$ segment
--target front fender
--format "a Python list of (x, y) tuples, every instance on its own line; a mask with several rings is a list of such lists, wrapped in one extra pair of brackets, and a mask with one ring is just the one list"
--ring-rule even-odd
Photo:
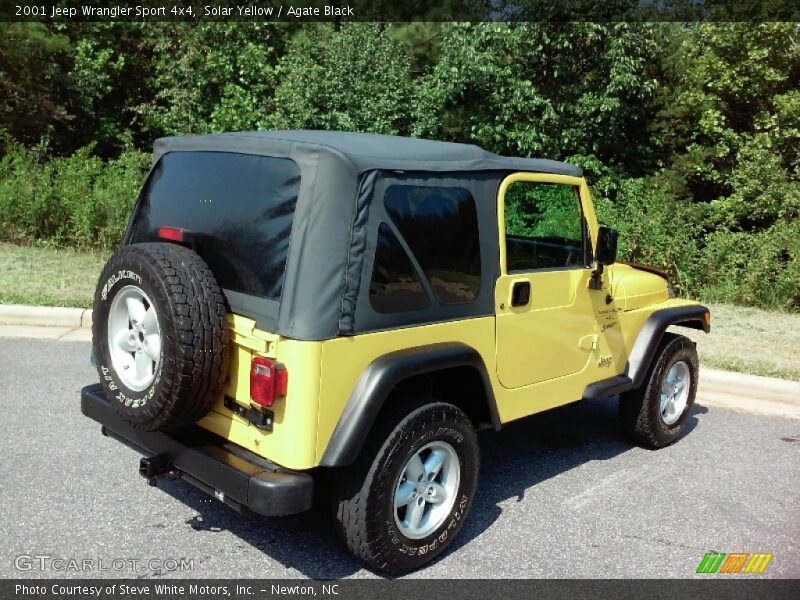
[(638, 335), (628, 359), (627, 372), (632, 381), (632, 387), (636, 388), (642, 385), (663, 336), (669, 326), (674, 325), (679, 325), (710, 332), (710, 322), (705, 316), (710, 313), (708, 307), (697, 305), (682, 306), (658, 310), (648, 317)]
[(583, 399), (593, 399), (609, 397), (644, 385), (645, 378), (655, 356), (662, 338), (668, 327), (676, 325), (699, 329), (710, 332), (710, 323), (706, 316), (711, 313), (707, 307), (698, 304), (661, 309), (652, 313), (644, 323), (631, 350), (624, 374), (589, 384), (583, 394)]

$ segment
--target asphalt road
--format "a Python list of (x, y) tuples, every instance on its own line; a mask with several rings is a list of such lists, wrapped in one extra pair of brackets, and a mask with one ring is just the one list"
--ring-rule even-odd
[[(454, 549), (415, 577), (541, 578), (563, 577), (691, 577), (706, 551), (775, 553), (764, 577), (800, 577), (800, 421), (740, 414), (721, 409), (697, 407), (686, 436), (669, 448), (654, 452), (632, 447), (618, 431), (614, 401), (600, 401), (557, 410), (481, 435), (483, 462), (477, 502)], [(318, 513), (277, 519), (247, 519), (181, 481), (163, 483), (160, 489), (147, 487), (137, 473), (138, 454), (101, 434), (98, 425), (79, 414), (79, 389), (97, 378), (88, 361), (89, 343), (0, 339), (0, 507), (0, 577), (311, 577), (316, 579), (375, 576), (349, 557)], [(93, 561), (95, 572), (63, 571), (58, 558)], [(172, 571), (181, 558), (193, 560), (192, 571)], [(50, 570), (40, 570), (36, 559), (16, 558), (41, 554)], [(141, 561), (133, 569), (128, 558)]]

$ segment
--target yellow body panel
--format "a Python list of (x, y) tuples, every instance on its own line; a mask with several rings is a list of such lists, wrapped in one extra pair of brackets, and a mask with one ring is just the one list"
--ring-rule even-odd
[(664, 280), (658, 275), (633, 268), (624, 264), (615, 264), (610, 267), (610, 275), (612, 294), (617, 298), (621, 308), (626, 311), (652, 305), (668, 298), (668, 293), (663, 284)]
[[(445, 342), (458, 342), (475, 348), (483, 360), (494, 394), (501, 423), (507, 422), (580, 399), (587, 384), (623, 373), (633, 344), (645, 320), (654, 310), (695, 304), (686, 300), (670, 299), (664, 278), (620, 264), (607, 268), (600, 291), (587, 288), (592, 269), (582, 268), (507, 274), (506, 267), (503, 201), (506, 188), (515, 181), (539, 181), (577, 186), (592, 241), (597, 239), (598, 226), (588, 187), (582, 178), (545, 174), (518, 173), (505, 179), (499, 190), (498, 209), (500, 228), (500, 274), (495, 287), (495, 315), (387, 330), (318, 342), (291, 340), (256, 329), (254, 320), (229, 314), (233, 345), (231, 378), (225, 394), (245, 406), (251, 406), (249, 391), (250, 363), (254, 356), (266, 356), (285, 365), (289, 373), (288, 396), (275, 400), (273, 431), (262, 431), (224, 407), (222, 397), (199, 425), (287, 468), (308, 470), (318, 465), (358, 379), (371, 362), (388, 353), (406, 348)], [(531, 301), (526, 307), (511, 307), (511, 288), (517, 280), (531, 283)]]
[(316, 465), (317, 421), (322, 349), (321, 342), (304, 342), (284, 338), (256, 329), (253, 320), (237, 315), (229, 315), (229, 323), (232, 333), (233, 348), (230, 371), (230, 380), (225, 394), (244, 406), (250, 407), (250, 366), (253, 356), (265, 356), (283, 363), (289, 372), (288, 396), (276, 400), (272, 408), (274, 415), (273, 431), (262, 430), (225, 408), (221, 397), (209, 414), (199, 421), (199, 425), (251, 451), (288, 468), (307, 469)]
[[(444, 342), (459, 342), (472, 347), (481, 355), (491, 376), (494, 372), (494, 318), (490, 316), (371, 333), (323, 341), (322, 366), (323, 385), (320, 396), (319, 431), (317, 442), (317, 459), (321, 458), (338, 420), (360, 375), (373, 360), (390, 352), (412, 347)], [(493, 387), (500, 387), (493, 381)]]
[[(584, 268), (558, 271), (505, 275), (500, 277), (496, 286), (495, 300), (497, 305), (496, 332), (497, 373), (501, 384), (507, 388), (517, 388), (543, 381), (572, 375), (583, 371), (589, 359), (591, 347), (581, 347), (580, 340), (594, 332), (594, 318), (589, 291), (586, 286), (590, 272)], [(524, 307), (511, 307), (512, 286), (519, 282), (530, 282), (530, 302)]]

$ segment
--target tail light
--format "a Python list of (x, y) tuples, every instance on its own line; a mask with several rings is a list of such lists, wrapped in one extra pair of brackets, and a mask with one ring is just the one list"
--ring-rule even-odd
[(171, 227), (159, 227), (157, 231), (158, 237), (162, 239), (178, 242), (184, 242), (184, 233), (182, 229)]
[(288, 373), (284, 365), (263, 357), (254, 357), (251, 364), (250, 381), (250, 396), (252, 401), (262, 406), (271, 407), (276, 398), (286, 396), (288, 384)]

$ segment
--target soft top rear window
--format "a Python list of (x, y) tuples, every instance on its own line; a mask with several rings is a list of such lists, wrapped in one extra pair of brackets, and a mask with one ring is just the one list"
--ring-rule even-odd
[(130, 238), (131, 243), (160, 241), (157, 231), (159, 227), (173, 227), (185, 230), (188, 242), (208, 264), (221, 286), (227, 290), (278, 300), (282, 290), (292, 224), (300, 183), (300, 168), (291, 159), (222, 152), (172, 152), (163, 156), (154, 168), (142, 194)]

